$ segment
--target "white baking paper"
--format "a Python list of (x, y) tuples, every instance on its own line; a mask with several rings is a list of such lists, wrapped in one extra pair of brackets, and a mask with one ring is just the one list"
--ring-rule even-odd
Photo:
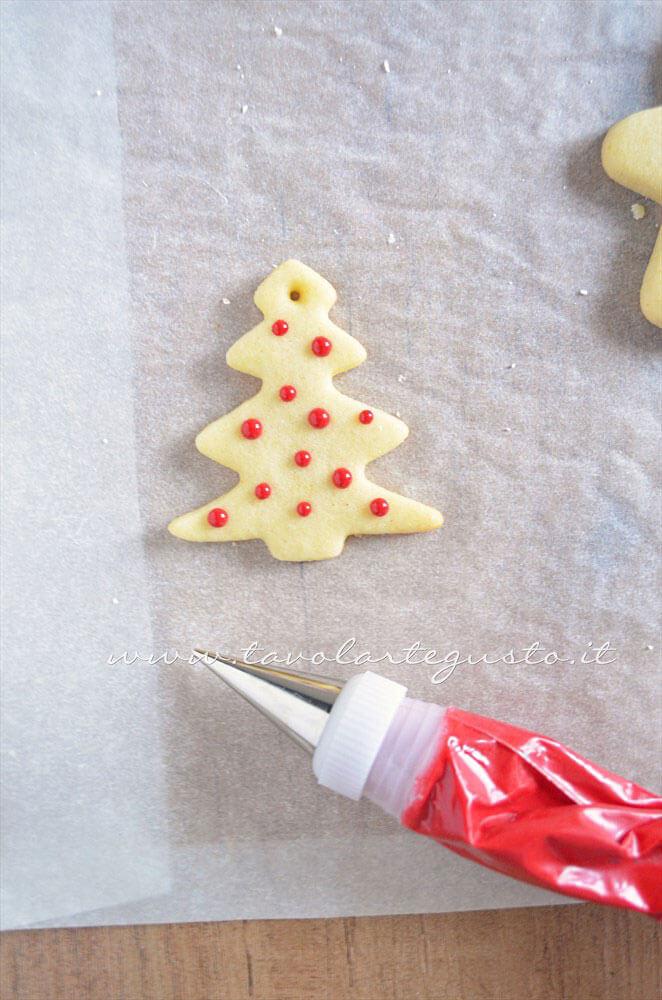
[[(655, 211), (636, 222), (629, 209), (636, 196), (612, 183), (600, 169), (599, 144), (610, 123), (655, 101), (657, 5), (644, 3), (132, 3), (6, 4), (8, 272), (8, 544), (12, 557), (5, 705), (10, 756), (5, 771), (6, 925), (110, 923), (439, 911), (538, 904), (558, 898), (481, 869), (402, 829), (367, 803), (356, 805), (317, 788), (304, 755), (203, 668), (185, 664), (193, 646), (315, 658), (318, 672), (345, 677), (368, 665), (409, 685), (411, 695), (461, 706), (556, 736), (592, 758), (651, 787), (659, 783), (654, 736), (659, 723), (656, 561), (658, 548), (659, 335), (638, 312), (638, 288), (655, 236)], [(235, 477), (194, 450), (196, 431), (255, 392), (258, 383), (224, 364), (227, 347), (260, 319), (251, 295), (273, 265), (299, 257), (329, 279), (340, 294), (333, 318), (366, 346), (368, 362), (337, 380), (346, 393), (402, 415), (412, 430), (408, 441), (373, 466), (374, 479), (445, 511), (446, 526), (432, 535), (351, 539), (338, 560), (302, 565), (277, 563), (258, 540), (227, 547), (186, 544), (165, 533), (169, 518), (224, 492)], [(75, 798), (73, 766), (85, 762), (87, 781)], [(491, 661), (453, 666), (453, 653)], [(178, 661), (153, 664), (167, 649)]]
[(4, 379), (3, 616), (2, 923), (9, 928), (54, 919), (63, 923), (79, 912), (165, 893), (171, 888), (169, 846), (160, 829), (167, 807), (157, 679), (150, 671), (119, 674), (104, 663), (115, 643), (151, 643), (151, 620), (136, 474), (131, 327), (121, 199), (121, 163), (110, 9), (106, 4), (5, 4), (3, 51), (3, 275)]

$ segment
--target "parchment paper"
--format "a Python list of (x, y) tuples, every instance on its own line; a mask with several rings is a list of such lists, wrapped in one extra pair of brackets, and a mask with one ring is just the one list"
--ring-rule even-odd
[[(236, 653), (256, 642), (266, 652), (332, 656), (352, 636), (358, 653), (399, 658), (407, 647), (492, 657), (496, 664), (460, 665), (439, 685), (427, 664), (381, 662), (372, 667), (409, 685), (411, 695), (461, 706), (557, 736), (587, 755), (649, 786), (659, 785), (656, 575), (660, 517), (655, 495), (659, 441), (659, 337), (637, 310), (638, 288), (655, 237), (655, 211), (636, 223), (629, 210), (636, 197), (610, 182), (600, 169), (599, 142), (612, 121), (655, 102), (657, 5), (650, 3), (134, 3), (6, 4), (9, 215), (8, 397), (10, 478), (7, 537), (13, 560), (6, 657), (9, 764), (5, 772), (6, 925), (78, 924), (437, 911), (545, 903), (559, 898), (496, 876), (406, 832), (366, 803), (357, 805), (317, 788), (302, 753), (203, 669), (184, 664), (194, 644)], [(260, 318), (251, 295), (273, 265), (296, 256), (330, 279), (340, 294), (333, 318), (366, 346), (369, 361), (337, 381), (344, 391), (401, 415), (412, 429), (408, 441), (373, 466), (374, 479), (444, 510), (447, 525), (429, 536), (351, 539), (339, 560), (301, 565), (277, 563), (259, 541), (224, 547), (185, 544), (164, 531), (169, 518), (224, 492), (235, 477), (195, 452), (196, 431), (255, 392), (258, 383), (225, 367), (225, 350)], [(537, 643), (566, 662), (509, 665), (506, 654)], [(318, 665), (321, 673), (349, 677), (360, 665)], [(76, 792), (72, 761), (85, 762), (89, 781)], [(168, 650), (183, 657), (169, 666), (143, 662)], [(142, 659), (109, 667), (106, 658), (134, 651)], [(602, 664), (580, 662), (608, 641)]]
[[(159, 828), (167, 806), (157, 681), (149, 672), (114, 673), (104, 662), (115, 643), (152, 643), (136, 471), (130, 311), (121, 201), (121, 171), (110, 9), (94, 5), (6, 4), (3, 38), (3, 434), (3, 494), (2, 863), (2, 926), (22, 926), (53, 918), (65, 923), (77, 912), (166, 893), (171, 885), (168, 845)], [(93, 95), (100, 85), (107, 92), (104, 100)]]

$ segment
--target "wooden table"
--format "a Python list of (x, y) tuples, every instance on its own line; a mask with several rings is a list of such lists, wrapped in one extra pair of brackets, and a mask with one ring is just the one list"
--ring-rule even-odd
[(480, 1000), (653, 1000), (660, 995), (660, 927), (654, 920), (618, 910), (581, 905), (437, 915), (297, 921), (263, 921), (6, 932), (0, 939), (2, 959), (1, 995), (6, 1000), (249, 1000)]

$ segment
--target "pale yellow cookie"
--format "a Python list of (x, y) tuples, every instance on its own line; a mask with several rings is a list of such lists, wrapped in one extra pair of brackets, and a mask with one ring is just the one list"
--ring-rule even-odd
[[(607, 174), (619, 184), (658, 203), (662, 204), (662, 106), (636, 113), (622, 120), (609, 129), (602, 146), (602, 164)], [(662, 327), (662, 230), (660, 230), (642, 283), (640, 295), (640, 306), (645, 317), (658, 327)]]
[(276, 559), (307, 562), (340, 555), (347, 535), (420, 532), (440, 527), (443, 518), (436, 510), (371, 483), (365, 473), (366, 464), (398, 446), (409, 432), (402, 420), (341, 394), (333, 385), (333, 377), (364, 362), (367, 353), (359, 343), (330, 320), (328, 314), (336, 299), (335, 289), (323, 278), (301, 262), (291, 259), (274, 270), (258, 288), (253, 300), (266, 318), (242, 337), (227, 352), (227, 365), (263, 380), (259, 393), (203, 430), (196, 439), (197, 448), (205, 455), (239, 473), (239, 483), (226, 494), (193, 511), (174, 519), (168, 526), (171, 533), (186, 540), (218, 542), (261, 538)]

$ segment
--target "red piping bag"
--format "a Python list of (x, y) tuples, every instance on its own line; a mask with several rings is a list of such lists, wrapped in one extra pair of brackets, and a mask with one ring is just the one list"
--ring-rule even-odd
[(313, 769), (320, 783), (353, 799), (368, 798), (413, 831), (427, 836), (458, 854), (504, 874), (570, 896), (662, 917), (662, 798), (584, 758), (557, 741), (517, 727), (465, 711), (407, 698), (405, 687), (369, 671), (344, 681), (242, 662), (231, 657), (198, 651), (209, 667), (313, 756)]

